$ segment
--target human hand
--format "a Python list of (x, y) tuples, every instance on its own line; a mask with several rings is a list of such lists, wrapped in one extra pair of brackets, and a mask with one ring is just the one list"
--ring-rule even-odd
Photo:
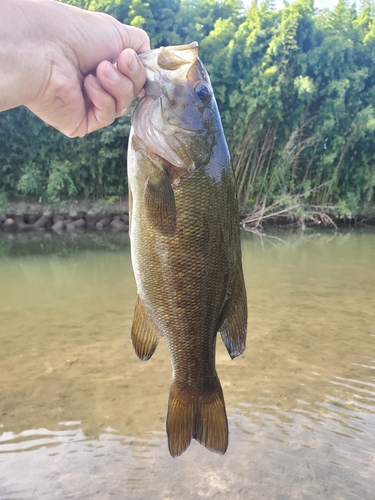
[(0, 22), (0, 111), (23, 104), (43, 120), (70, 137), (81, 136), (110, 124), (115, 118), (126, 113), (135, 97), (140, 93), (145, 81), (145, 71), (135, 52), (149, 50), (149, 39), (144, 31), (130, 26), (125, 26), (106, 14), (87, 11), (51, 0), (1, 0), (3, 12)]

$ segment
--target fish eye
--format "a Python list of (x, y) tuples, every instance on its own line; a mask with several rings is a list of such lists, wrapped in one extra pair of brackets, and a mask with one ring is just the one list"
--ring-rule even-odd
[(211, 97), (211, 92), (207, 85), (200, 83), (195, 88), (195, 93), (197, 94), (201, 101), (205, 102), (209, 100)]

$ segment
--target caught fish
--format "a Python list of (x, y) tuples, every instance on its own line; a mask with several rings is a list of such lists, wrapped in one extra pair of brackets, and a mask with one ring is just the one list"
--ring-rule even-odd
[(247, 304), (241, 257), (238, 211), (234, 174), (231, 168), (229, 154), (217, 106), (208, 74), (198, 56), (198, 44), (194, 42), (189, 45), (163, 47), (140, 54), (140, 59), (146, 70), (145, 96), (140, 100), (133, 114), (128, 156), (131, 254), (138, 294), (131, 334), (134, 349), (140, 359), (147, 360), (152, 356), (161, 338), (165, 338), (170, 352), (173, 371), (166, 422), (169, 450), (173, 457), (184, 452), (193, 438), (211, 450), (224, 455), (228, 445), (228, 425), (222, 389), (215, 368), (216, 335), (219, 331), (231, 358), (241, 355), (245, 347), (247, 323)]

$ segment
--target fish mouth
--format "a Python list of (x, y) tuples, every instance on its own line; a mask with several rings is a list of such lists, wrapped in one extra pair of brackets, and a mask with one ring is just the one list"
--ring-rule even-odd
[(198, 60), (198, 42), (193, 42), (190, 44), (167, 47), (163, 47), (138, 54), (140, 60), (146, 70), (146, 82), (144, 89), (146, 93), (156, 99), (161, 95), (161, 86), (163, 75), (172, 83), (176, 85), (186, 83), (189, 70)]
[(139, 59), (146, 69), (150, 69), (154, 72), (159, 68), (165, 71), (175, 71), (187, 64), (190, 66), (194, 64), (198, 59), (198, 42), (195, 41), (189, 44), (165, 47), (161, 47), (147, 51), (142, 52), (138, 54)]

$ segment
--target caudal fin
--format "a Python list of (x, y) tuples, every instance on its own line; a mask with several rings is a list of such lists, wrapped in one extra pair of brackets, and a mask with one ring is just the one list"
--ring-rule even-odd
[(193, 438), (210, 450), (222, 454), (226, 452), (228, 444), (228, 425), (223, 395), (219, 380), (217, 380), (217, 386), (212, 394), (205, 398), (195, 398), (178, 388), (176, 384), (172, 383), (169, 399), (167, 422), (167, 427), (168, 443), (170, 454), (174, 457), (181, 455), (187, 448)]

